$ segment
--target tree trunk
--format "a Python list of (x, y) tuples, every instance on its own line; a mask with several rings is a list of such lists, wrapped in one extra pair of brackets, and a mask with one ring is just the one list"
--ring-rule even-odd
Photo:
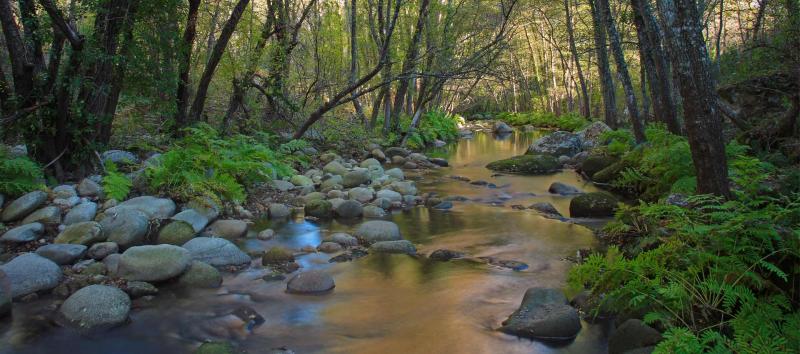
[(187, 109), (189, 98), (188, 92), (189, 78), (191, 66), (191, 60), (196, 32), (197, 19), (200, 0), (189, 0), (189, 6), (187, 20), (182, 39), (180, 48), (179, 63), (180, 70), (177, 90), (176, 95), (176, 108), (175, 123), (176, 133), (187, 125)]
[(670, 56), (682, 95), (687, 134), (697, 178), (697, 192), (704, 194), (715, 194), (726, 198), (731, 196), (728, 178), (728, 170), (722, 131), (722, 117), (718, 108), (715, 82), (712, 76), (706, 44), (703, 38), (701, 20), (695, 0), (658, 0), (658, 6), (667, 35)]
[(14, 17), (14, 10), (10, 1), (4, 0), (0, 2), (0, 22), (2, 25), (6, 46), (9, 56), (14, 86), (14, 93), (17, 97), (18, 107), (23, 108), (35, 104), (35, 99), (32, 95), (34, 84), (33, 80), (34, 64), (26, 60), (27, 56), (25, 46), (16, 24)]
[(606, 35), (605, 26), (602, 20), (601, 14), (594, 0), (589, 0), (592, 16), (594, 31), (594, 38), (595, 50), (597, 54), (597, 62), (604, 107), (604, 115), (606, 124), (613, 129), (617, 128), (617, 119), (616, 98), (606, 47)]
[(577, 71), (581, 92), (581, 113), (586, 119), (590, 119), (590, 108), (589, 97), (586, 83), (581, 66), (575, 42), (573, 25), (572, 22), (571, 9), (570, 0), (564, 0), (564, 4), (566, 16), (566, 23), (570, 49)]
[[(352, 85), (358, 80), (358, 57), (357, 34), (357, 0), (351, 0), (350, 5), (350, 32), (349, 30), (350, 38), (350, 76), (349, 83)], [(366, 117), (358, 97), (353, 97), (352, 99), (356, 115), (365, 125), (367, 124)]]
[[(423, 29), (428, 15), (428, 9), (430, 0), (421, 0), (419, 7), (419, 12), (417, 16), (417, 21), (412, 38), (407, 49), (406, 56), (402, 65), (401, 76), (409, 75), (415, 69)], [(405, 96), (407, 93), (409, 85), (409, 78), (401, 78), (398, 83), (398, 88), (395, 95), (394, 108), (391, 116), (399, 117), (404, 105)], [(399, 119), (395, 119), (395, 130), (399, 124)]]

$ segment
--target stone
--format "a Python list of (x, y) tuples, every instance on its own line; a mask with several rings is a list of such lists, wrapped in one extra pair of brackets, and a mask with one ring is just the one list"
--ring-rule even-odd
[(76, 244), (50, 244), (39, 247), (36, 251), (36, 254), (50, 260), (59, 265), (71, 264), (85, 255), (87, 251), (87, 246)]
[(196, 261), (200, 261), (216, 267), (239, 266), (249, 264), (251, 260), (249, 256), (228, 240), (220, 238), (196, 237), (184, 244), (183, 248), (189, 250), (192, 259)]
[(386, 155), (381, 149), (377, 148), (376, 148), (371, 151), (370, 155), (377, 160), (382, 161), (386, 161)]
[[(391, 208), (393, 202), (388, 199), (384, 198), (376, 198), (372, 203), (371, 205), (379, 208), (385, 210), (387, 210)], [(401, 199), (402, 201), (402, 196)]]
[(269, 215), (271, 219), (283, 219), (288, 217), (291, 215), (291, 211), (287, 205), (283, 204), (277, 203), (273, 203), (269, 205)]
[(382, 218), (386, 216), (386, 211), (382, 208), (375, 205), (368, 205), (363, 207), (362, 215), (366, 218)]
[(413, 181), (394, 181), (387, 186), (387, 188), (396, 192), (402, 195), (416, 195), (418, 192), (416, 185)]
[(33, 191), (18, 198), (9, 204), (4, 208), (0, 217), (4, 223), (18, 220), (23, 218), (38, 208), (44, 203), (45, 203), (48, 197), (47, 193), (43, 191)]
[(125, 201), (110, 209), (105, 211), (105, 214), (117, 212), (123, 209), (134, 209), (143, 213), (149, 220), (160, 219), (167, 219), (174, 215), (176, 210), (176, 205), (172, 200), (165, 198), (158, 198), (151, 196), (140, 196)]
[(287, 282), (287, 292), (298, 294), (315, 294), (324, 293), (332, 290), (335, 286), (333, 278), (328, 274), (319, 270), (308, 270), (295, 275)]
[(93, 202), (87, 201), (77, 205), (69, 210), (64, 218), (63, 224), (70, 225), (81, 222), (91, 221), (95, 218), (97, 211), (98, 205)]
[(147, 245), (131, 247), (122, 254), (120, 259), (118, 272), (120, 276), (128, 280), (154, 282), (163, 281), (176, 277), (182, 273), (187, 269), (192, 258), (190, 251), (184, 248), (172, 245)]
[(195, 233), (201, 232), (208, 224), (210, 220), (205, 214), (198, 211), (192, 208), (188, 208), (176, 214), (171, 218), (172, 220), (185, 222), (191, 226)]
[(531, 175), (537, 175), (554, 173), (560, 170), (560, 166), (555, 157), (544, 155), (521, 155), (507, 159), (495, 161), (487, 165), (486, 167), (491, 170), (501, 172), (515, 173)]
[(318, 218), (330, 218), (332, 215), (332, 203), (326, 200), (321, 200), (315, 199), (307, 203), (305, 207), (305, 213), (306, 215)]
[(593, 178), (596, 173), (618, 162), (619, 158), (613, 156), (607, 155), (590, 155), (579, 165), (578, 170), (583, 173), (590, 178)]
[(6, 290), (0, 288), (0, 319), (1, 319), (8, 315), (12, 314), (12, 299), (9, 295)]
[(343, 177), (339, 175), (333, 175), (323, 180), (320, 186), (321, 191), (329, 192), (329, 191), (343, 188), (342, 185), (343, 181)]
[(245, 237), (250, 226), (247, 223), (241, 220), (217, 220), (207, 227), (204, 233), (206, 236), (215, 237), (221, 237), (230, 240), (234, 240)]
[(580, 195), (573, 198), (570, 202), (569, 208), (571, 217), (612, 217), (618, 207), (618, 200), (610, 194), (605, 192), (595, 192)]
[(405, 180), (404, 173), (401, 168), (393, 168), (385, 171), (385, 174), (390, 177), (400, 181)]
[(582, 143), (582, 149), (589, 150), (599, 146), (605, 143), (600, 139), (603, 133), (613, 130), (602, 122), (594, 122), (577, 132), (576, 133)]
[(271, 229), (266, 229), (261, 231), (257, 234), (257, 238), (260, 240), (268, 240), (272, 239), (275, 235), (275, 231)]
[(123, 249), (144, 243), (145, 237), (148, 233), (149, 225), (148, 217), (143, 213), (137, 209), (129, 208), (115, 209), (115, 211), (105, 211), (105, 218), (101, 220), (100, 225), (105, 239), (115, 242)]
[(374, 198), (375, 194), (373, 190), (369, 188), (357, 187), (349, 190), (348, 195), (349, 199), (355, 200), (362, 203), (366, 203), (370, 201)]
[(308, 177), (303, 175), (294, 175), (290, 180), (291, 183), (295, 186), (303, 187), (308, 186), (312, 186), (315, 184), (314, 183), (311, 178)]
[(381, 162), (374, 158), (367, 158), (358, 165), (363, 168), (368, 168), (371, 166), (376, 166), (381, 167)]
[(613, 331), (608, 341), (608, 348), (609, 354), (618, 354), (629, 353), (634, 350), (642, 348), (652, 347), (662, 340), (662, 335), (656, 330), (637, 319), (629, 319), (623, 323)]
[(111, 254), (104, 258), (102, 262), (105, 265), (109, 275), (117, 275), (119, 269), (119, 265), (121, 257), (121, 254), (115, 253), (116, 254)]
[(324, 193), (318, 192), (311, 192), (304, 195), (300, 198), (302, 200), (302, 204), (306, 204), (312, 201), (319, 200), (323, 200), (327, 197)]
[(461, 252), (444, 249), (438, 249), (431, 253), (427, 258), (438, 261), (448, 261), (452, 259), (463, 258), (465, 254)]
[(132, 298), (138, 298), (146, 296), (152, 296), (158, 294), (158, 289), (152, 284), (147, 282), (139, 281), (128, 281), (125, 288), (125, 292)]
[(540, 202), (530, 205), (528, 208), (544, 214), (553, 216), (562, 217), (562, 215), (551, 203), (545, 202)]
[(197, 234), (194, 228), (187, 222), (179, 220), (172, 220), (159, 231), (157, 238), (157, 243), (162, 244), (182, 245), (189, 241)]
[(450, 201), (443, 201), (433, 206), (432, 208), (438, 210), (448, 210), (453, 208), (453, 203)]
[(52, 201), (52, 205), (57, 207), (61, 209), (62, 210), (67, 210), (81, 203), (81, 198), (74, 196), (75, 197), (65, 198), (67, 199), (61, 198), (57, 198)]
[(689, 208), (690, 204), (686, 195), (678, 193), (673, 193), (668, 195), (665, 199), (665, 203), (669, 205), (677, 206), (683, 208)]
[(120, 325), (127, 321), (131, 305), (131, 301), (128, 295), (120, 289), (114, 287), (103, 285), (90, 285), (79, 290), (70, 296), (62, 305), (60, 309), (61, 314), (71, 323), (83, 329), (108, 328)]
[(351, 247), (358, 246), (358, 239), (353, 236), (346, 233), (335, 233), (330, 236), (330, 240), (341, 245), (345, 247)]
[(398, 156), (405, 157), (409, 155), (410, 151), (404, 148), (400, 147), (390, 147), (385, 150), (385, 155), (388, 156)]
[(494, 127), (493, 125), (492, 131), (496, 134), (507, 134), (513, 132), (513, 128), (512, 128), (507, 124), (503, 122), (495, 122)]
[(393, 241), (402, 239), (399, 228), (395, 223), (389, 221), (377, 220), (373, 220), (362, 223), (358, 226), (354, 234), (363, 244), (370, 244), (381, 241)]
[(530, 288), (526, 292), (519, 308), (504, 321), (500, 330), (505, 333), (532, 339), (552, 341), (569, 341), (576, 337), (581, 328), (580, 318), (576, 310), (568, 305), (566, 297), (560, 290), (548, 288)]
[(61, 223), (61, 209), (56, 206), (49, 206), (42, 208), (35, 211), (23, 219), (22, 224), (27, 224), (37, 222), (44, 224), (57, 225)]
[(396, 156), (398, 155), (394, 156), (391, 159), (392, 164), (398, 165), (402, 165), (406, 162), (406, 158), (402, 156)]
[(323, 167), (323, 172), (325, 173), (329, 173), (333, 175), (336, 175), (343, 176), (348, 172), (347, 168), (342, 165), (339, 161), (332, 161), (328, 163)]
[(341, 203), (335, 208), (335, 212), (339, 217), (348, 218), (353, 218), (361, 216), (363, 212), (363, 208), (361, 204), (357, 201), (353, 200), (346, 200)]
[(62, 272), (60, 267), (55, 263), (50, 260), (33, 253), (25, 253), (16, 257), (4, 265), (0, 266), (0, 272), (4, 273), (10, 287), (10, 294), (12, 298), (16, 298), (40, 291), (53, 289), (58, 285), (62, 278)]
[(79, 196), (74, 186), (70, 185), (59, 185), (52, 189), (53, 198), (58, 198), (67, 199), (72, 197)]
[(419, 167), (419, 165), (415, 162), (411, 161), (407, 161), (403, 164), (402, 168), (407, 170), (411, 170), (418, 169)]
[(397, 202), (402, 201), (402, 194), (390, 189), (384, 189), (377, 192), (376, 195), (377, 198), (383, 198), (388, 200), (391, 202)]
[(317, 248), (318, 251), (326, 253), (336, 253), (342, 251), (343, 247), (339, 243), (333, 242), (322, 242)]
[(193, 261), (185, 272), (177, 280), (178, 284), (185, 287), (196, 288), (216, 288), (220, 287), (223, 281), (221, 273), (214, 267), (206, 263), (198, 261)]
[(548, 191), (553, 194), (566, 195), (579, 194), (583, 192), (576, 187), (560, 182), (553, 182), (549, 187)]
[(102, 260), (110, 255), (118, 253), (119, 249), (118, 245), (113, 242), (100, 242), (92, 245), (87, 252), (87, 256), (95, 260)]
[(102, 153), (101, 158), (102, 162), (112, 162), (118, 165), (129, 165), (138, 164), (139, 160), (137, 156), (129, 152), (121, 150), (109, 150)]
[(413, 255), (416, 254), (416, 249), (414, 245), (409, 241), (405, 240), (398, 240), (394, 241), (382, 241), (376, 242), (371, 245), (369, 249), (371, 252), (380, 253), (405, 254)]
[(335, 211), (340, 205), (346, 201), (345, 199), (339, 198), (333, 198), (328, 200), (331, 204), (333, 210)]
[(78, 194), (83, 197), (93, 197), (101, 195), (103, 192), (102, 186), (98, 183), (88, 178), (84, 178), (79, 184), (77, 189)]
[(6, 232), (0, 237), (0, 241), (7, 243), (25, 243), (33, 241), (40, 237), (44, 230), (44, 225), (37, 222), (16, 227)]
[(85, 222), (81, 222), (69, 225), (55, 238), (54, 242), (57, 243), (79, 244), (88, 246), (95, 243), (105, 241), (106, 237), (102, 230), (101, 224), (93, 221), (89, 221)]
[(447, 167), (449, 166), (449, 162), (445, 159), (441, 158), (430, 158), (429, 161), (435, 165), (442, 167)]
[(266, 251), (262, 257), (262, 265), (278, 265), (293, 262), (295, 261), (293, 253), (289, 250), (280, 246), (276, 246)]
[(277, 190), (284, 192), (294, 189), (294, 184), (288, 181), (280, 180), (273, 180), (272, 183), (273, 187)]
[(343, 177), (342, 186), (345, 188), (350, 188), (357, 187), (363, 184), (367, 184), (369, 182), (370, 178), (368, 170), (363, 169), (361, 170), (356, 170), (346, 173)]
[(556, 157), (564, 155), (570, 157), (574, 156), (582, 150), (582, 143), (578, 135), (564, 131), (557, 131), (539, 139), (529, 146), (527, 153), (537, 155), (548, 155)]

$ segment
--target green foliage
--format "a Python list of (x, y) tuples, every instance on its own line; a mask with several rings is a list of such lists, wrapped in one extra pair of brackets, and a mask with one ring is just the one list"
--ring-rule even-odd
[(626, 129), (615, 130), (607, 131), (601, 134), (600, 140), (609, 142), (606, 148), (609, 154), (616, 156), (621, 156), (633, 149), (635, 145), (635, 139), (631, 131)]
[[(294, 172), (290, 164), (298, 161), (298, 157), (286, 153), (306, 146), (306, 142), (297, 140), (284, 144), (275, 151), (267, 145), (268, 141), (261, 141), (256, 138), (240, 135), (224, 138), (208, 125), (201, 124), (196, 127), (185, 129), (183, 138), (175, 142), (173, 147), (162, 155), (158, 163), (147, 168), (146, 173), (150, 187), (180, 200), (188, 200), (198, 196), (205, 196), (217, 201), (242, 201), (246, 198), (245, 185), (266, 181), (282, 176), (290, 175)], [(262, 140), (269, 140), (268, 136), (261, 135)]]
[(15, 197), (34, 190), (38, 190), (44, 188), (42, 181), (44, 176), (42, 169), (36, 162), (32, 161), (26, 157), (11, 157), (5, 147), (0, 146), (0, 193), (8, 196)]
[[(408, 144), (410, 148), (421, 148), (432, 143), (436, 140), (448, 141), (452, 141), (458, 138), (458, 124), (464, 122), (462, 117), (439, 110), (433, 110), (426, 113), (422, 118), (417, 128), (409, 133)], [(401, 126), (407, 127), (410, 123), (410, 119), (401, 120)]]
[(105, 163), (106, 176), (103, 177), (103, 190), (106, 196), (107, 197), (121, 201), (125, 199), (131, 191), (132, 185), (132, 181), (123, 173), (119, 172), (117, 166), (113, 162), (109, 161)]
[(537, 112), (519, 113), (505, 112), (497, 115), (496, 118), (505, 122), (511, 125), (519, 126), (524, 125), (531, 125), (542, 128), (555, 128), (560, 130), (571, 131), (579, 130), (590, 123), (577, 113), (572, 112), (557, 116), (550, 112)]

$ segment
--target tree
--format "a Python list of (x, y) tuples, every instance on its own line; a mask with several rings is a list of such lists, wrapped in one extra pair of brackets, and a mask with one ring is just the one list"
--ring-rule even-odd
[(564, 0), (564, 5), (566, 17), (566, 27), (568, 35), (570, 50), (572, 56), (577, 70), (581, 92), (581, 112), (584, 117), (588, 119), (590, 116), (590, 100), (586, 83), (581, 66), (579, 56), (575, 42), (572, 16), (570, 8), (571, 9), (570, 0)]
[(600, 81), (603, 100), (605, 121), (607, 125), (613, 128), (617, 128), (617, 120), (616, 97), (614, 86), (611, 74), (607, 52), (605, 23), (604, 23), (601, 11), (598, 7), (597, 0), (589, 0), (594, 31), (594, 41), (597, 60), (598, 72), (600, 76)]

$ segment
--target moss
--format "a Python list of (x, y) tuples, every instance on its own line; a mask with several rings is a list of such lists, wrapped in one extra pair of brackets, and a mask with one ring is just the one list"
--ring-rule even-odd
[(262, 258), (262, 265), (271, 265), (288, 263), (294, 261), (294, 257), (292, 252), (282, 247), (273, 247), (264, 254)]
[(158, 235), (158, 243), (163, 244), (169, 244), (181, 246), (193, 238), (196, 234), (193, 227), (185, 221), (179, 220), (174, 220), (161, 229)]
[(237, 351), (232, 344), (225, 342), (208, 342), (202, 344), (195, 352), (195, 354), (232, 354), (241, 353), (241, 351)]
[(571, 217), (608, 217), (613, 216), (618, 206), (618, 200), (611, 194), (604, 192), (597, 192), (593, 193), (589, 193), (577, 196), (571, 200), (569, 208)]
[(613, 156), (607, 155), (591, 155), (581, 164), (579, 169), (589, 177), (591, 178), (598, 172), (605, 169), (610, 166), (618, 162), (619, 158)]
[(308, 201), (305, 207), (305, 211), (306, 215), (307, 215), (319, 218), (327, 218), (331, 217), (332, 213), (332, 205), (329, 201), (325, 200), (313, 199), (315, 200)]
[(507, 159), (492, 162), (485, 167), (495, 171), (526, 174), (547, 174), (559, 171), (560, 169), (560, 165), (555, 157), (543, 155), (530, 154), (532, 155), (525, 155), (517, 156)]

